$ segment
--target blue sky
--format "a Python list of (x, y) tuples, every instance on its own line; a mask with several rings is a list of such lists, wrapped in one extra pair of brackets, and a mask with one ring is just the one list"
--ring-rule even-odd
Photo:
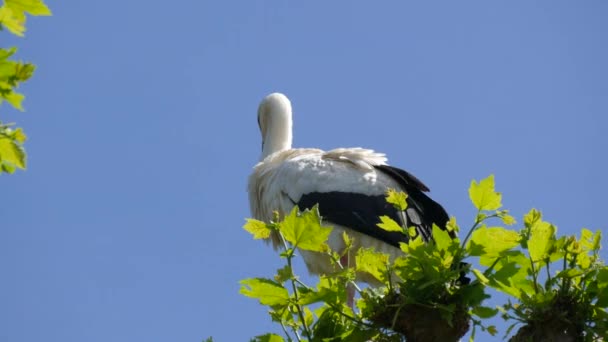
[(53, 18), (30, 18), (26, 39), (17, 39), (4, 32), (2, 46), (19, 45), (19, 57), (39, 64), (35, 77), (21, 88), (27, 95), (24, 115), (0, 106), (1, 121), (17, 121), (28, 133), (29, 170), (0, 180), (2, 191), (0, 238), (0, 341), (198, 341), (213, 334), (217, 341), (242, 341), (266, 331), (279, 331), (256, 302), (238, 295), (239, 279), (271, 275), (280, 263), (269, 247), (252, 239), (240, 228), (249, 212), (245, 187), (247, 178), (261, 151), (256, 119), (257, 103), (268, 93), (281, 90), (291, 98), (294, 108), (294, 144), (299, 147), (368, 147), (387, 153), (392, 164), (411, 171), (431, 187), (433, 197), (464, 225), (474, 214), (466, 193), (471, 180), (494, 174), (505, 205), (517, 218), (535, 206), (566, 235), (578, 232), (581, 227), (604, 229), (608, 165), (608, 84), (607, 3), (602, 1), (486, 2), (395, 2), (195, 1), (111, 0), (50, 2)]

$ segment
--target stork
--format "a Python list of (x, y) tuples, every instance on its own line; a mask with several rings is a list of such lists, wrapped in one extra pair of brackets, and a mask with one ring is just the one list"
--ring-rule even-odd
[[(340, 148), (328, 151), (311, 148), (292, 148), (292, 108), (289, 99), (281, 93), (272, 93), (263, 99), (258, 109), (258, 122), (262, 137), (262, 154), (249, 179), (248, 189), (251, 212), (254, 218), (268, 222), (273, 219), (273, 211), (278, 211), (282, 215), (288, 214), (296, 204), (302, 211), (319, 203), (319, 211), (324, 225), (334, 226), (328, 241), (329, 248), (339, 252), (346, 248), (342, 233), (345, 232), (353, 238), (352, 253), (364, 247), (388, 254), (393, 259), (401, 254), (398, 243), (407, 242), (409, 236), (396, 232), (388, 232), (376, 226), (380, 216), (387, 215), (404, 227), (415, 227), (416, 232), (426, 241), (431, 240), (432, 224), (444, 229), (449, 218), (445, 210), (424, 193), (430, 190), (417, 178), (407, 171), (388, 165), (385, 155), (369, 149), (357, 148)], [(309, 272), (319, 274), (327, 274), (335, 271), (328, 257), (319, 253), (300, 250)], [(390, 187), (408, 194), (406, 212), (400, 212), (386, 202), (385, 194)], [(375, 281), (364, 274), (358, 274), (356, 279), (370, 283)], [(270, 236), (275, 248), (279, 246), (278, 236)], [(342, 261), (353, 265), (354, 259)]]

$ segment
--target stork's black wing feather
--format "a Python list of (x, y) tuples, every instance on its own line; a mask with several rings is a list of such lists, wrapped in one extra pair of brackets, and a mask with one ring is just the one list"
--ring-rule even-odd
[(402, 169), (401, 169), (387, 165), (378, 165), (373, 167), (380, 170), (392, 178), (397, 181), (403, 186), (407, 188), (414, 188), (420, 191), (426, 192), (430, 191), (428, 187), (421, 181), (416, 177), (410, 173)]
[(407, 200), (408, 207), (405, 212), (398, 211), (392, 205), (387, 203), (384, 195), (372, 196), (358, 193), (344, 192), (315, 192), (304, 194), (296, 204), (303, 210), (312, 208), (315, 204), (319, 204), (320, 213), (324, 220), (349, 228), (377, 239), (399, 248), (399, 242), (407, 242), (409, 236), (396, 232), (388, 232), (376, 226), (380, 221), (379, 216), (388, 216), (404, 227), (414, 227), (426, 242), (432, 238), (432, 228), (433, 222), (443, 230), (449, 218), (443, 207), (428, 197), (424, 192), (429, 190), (421, 181), (406, 171), (386, 165), (374, 166), (379, 171), (394, 179), (408, 195)]
[[(304, 194), (296, 204), (302, 209), (311, 209), (315, 204), (319, 204), (319, 210), (323, 220), (343, 226), (377, 239), (395, 247), (399, 247), (399, 242), (408, 242), (408, 236), (402, 233), (386, 231), (376, 226), (380, 221), (379, 217), (384, 215), (388, 216), (404, 227), (415, 227), (417, 231), (427, 243), (432, 239), (432, 227), (434, 223), (440, 228), (445, 229), (449, 216), (443, 207), (425, 194), (429, 189), (419, 180), (414, 176), (406, 171), (390, 166), (383, 165), (374, 167), (379, 171), (394, 179), (408, 195), (407, 200), (408, 208), (403, 212), (398, 211), (392, 205), (387, 203), (384, 195), (371, 196), (358, 193), (340, 192), (316, 192)], [(460, 262), (458, 267), (461, 269), (459, 281), (463, 284), (467, 284), (471, 281), (466, 275), (467, 264)], [(454, 239), (455, 233), (450, 231), (450, 236)]]
[(324, 221), (331, 222), (349, 228), (377, 239), (394, 246), (398, 248), (400, 242), (407, 242), (408, 237), (402, 233), (386, 231), (376, 226), (380, 221), (379, 217), (385, 215), (390, 217), (401, 225), (404, 225), (403, 217), (392, 205), (387, 203), (384, 195), (372, 196), (357, 193), (341, 192), (315, 192), (304, 194), (297, 203), (298, 207), (302, 210), (312, 208), (315, 204), (319, 204), (319, 211)]
[[(406, 211), (410, 220), (408, 223), (408, 227), (412, 225), (412, 220), (419, 232), (423, 234), (427, 241), (430, 239), (432, 232), (432, 226), (434, 222), (440, 229), (445, 229), (446, 225), (449, 220), (449, 216), (443, 207), (425, 194), (429, 189), (419, 180), (407, 171), (386, 165), (380, 165), (374, 167), (389, 176), (399, 183), (408, 196), (407, 200), (408, 208)], [(419, 223), (411, 219), (417, 215), (420, 219)], [(450, 236), (454, 239), (455, 233), (450, 231)]]

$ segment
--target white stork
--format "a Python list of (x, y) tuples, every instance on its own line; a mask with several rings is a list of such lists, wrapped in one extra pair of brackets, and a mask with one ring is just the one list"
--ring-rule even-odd
[[(302, 211), (318, 203), (323, 223), (334, 227), (327, 243), (335, 251), (341, 251), (346, 247), (341, 234), (345, 231), (354, 238), (353, 253), (362, 247), (372, 247), (377, 251), (389, 254), (393, 259), (400, 254), (399, 243), (408, 241), (406, 235), (394, 232), (388, 232), (377, 227), (379, 216), (387, 215), (405, 227), (415, 227), (417, 232), (426, 241), (430, 240), (433, 222), (443, 228), (449, 219), (445, 210), (425, 194), (429, 189), (418, 179), (406, 171), (387, 165), (385, 155), (368, 149), (356, 148), (341, 148), (328, 151), (309, 148), (292, 148), (292, 107), (287, 97), (279, 93), (273, 93), (264, 98), (258, 108), (258, 121), (262, 137), (262, 154), (249, 179), (248, 189), (251, 211), (254, 218), (268, 222), (273, 218), (273, 211), (277, 210), (281, 215), (288, 214), (296, 204)], [(334, 271), (329, 259), (322, 254), (301, 250), (301, 254), (310, 273), (327, 274)], [(390, 188), (406, 192), (408, 207), (405, 212), (399, 212), (385, 200), (385, 192)], [(368, 283), (374, 280), (360, 273), (357, 278)], [(273, 246), (278, 247), (278, 236), (272, 236)], [(355, 262), (353, 257), (349, 263)]]

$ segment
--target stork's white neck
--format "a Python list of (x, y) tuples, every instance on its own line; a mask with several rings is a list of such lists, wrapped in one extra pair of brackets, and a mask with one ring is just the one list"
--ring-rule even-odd
[(263, 140), (263, 146), (261, 160), (274, 153), (280, 151), (291, 149), (292, 143), (292, 114), (291, 103), (285, 95), (278, 93), (274, 93), (267, 96), (262, 102), (259, 107), (258, 113), (258, 117)]

